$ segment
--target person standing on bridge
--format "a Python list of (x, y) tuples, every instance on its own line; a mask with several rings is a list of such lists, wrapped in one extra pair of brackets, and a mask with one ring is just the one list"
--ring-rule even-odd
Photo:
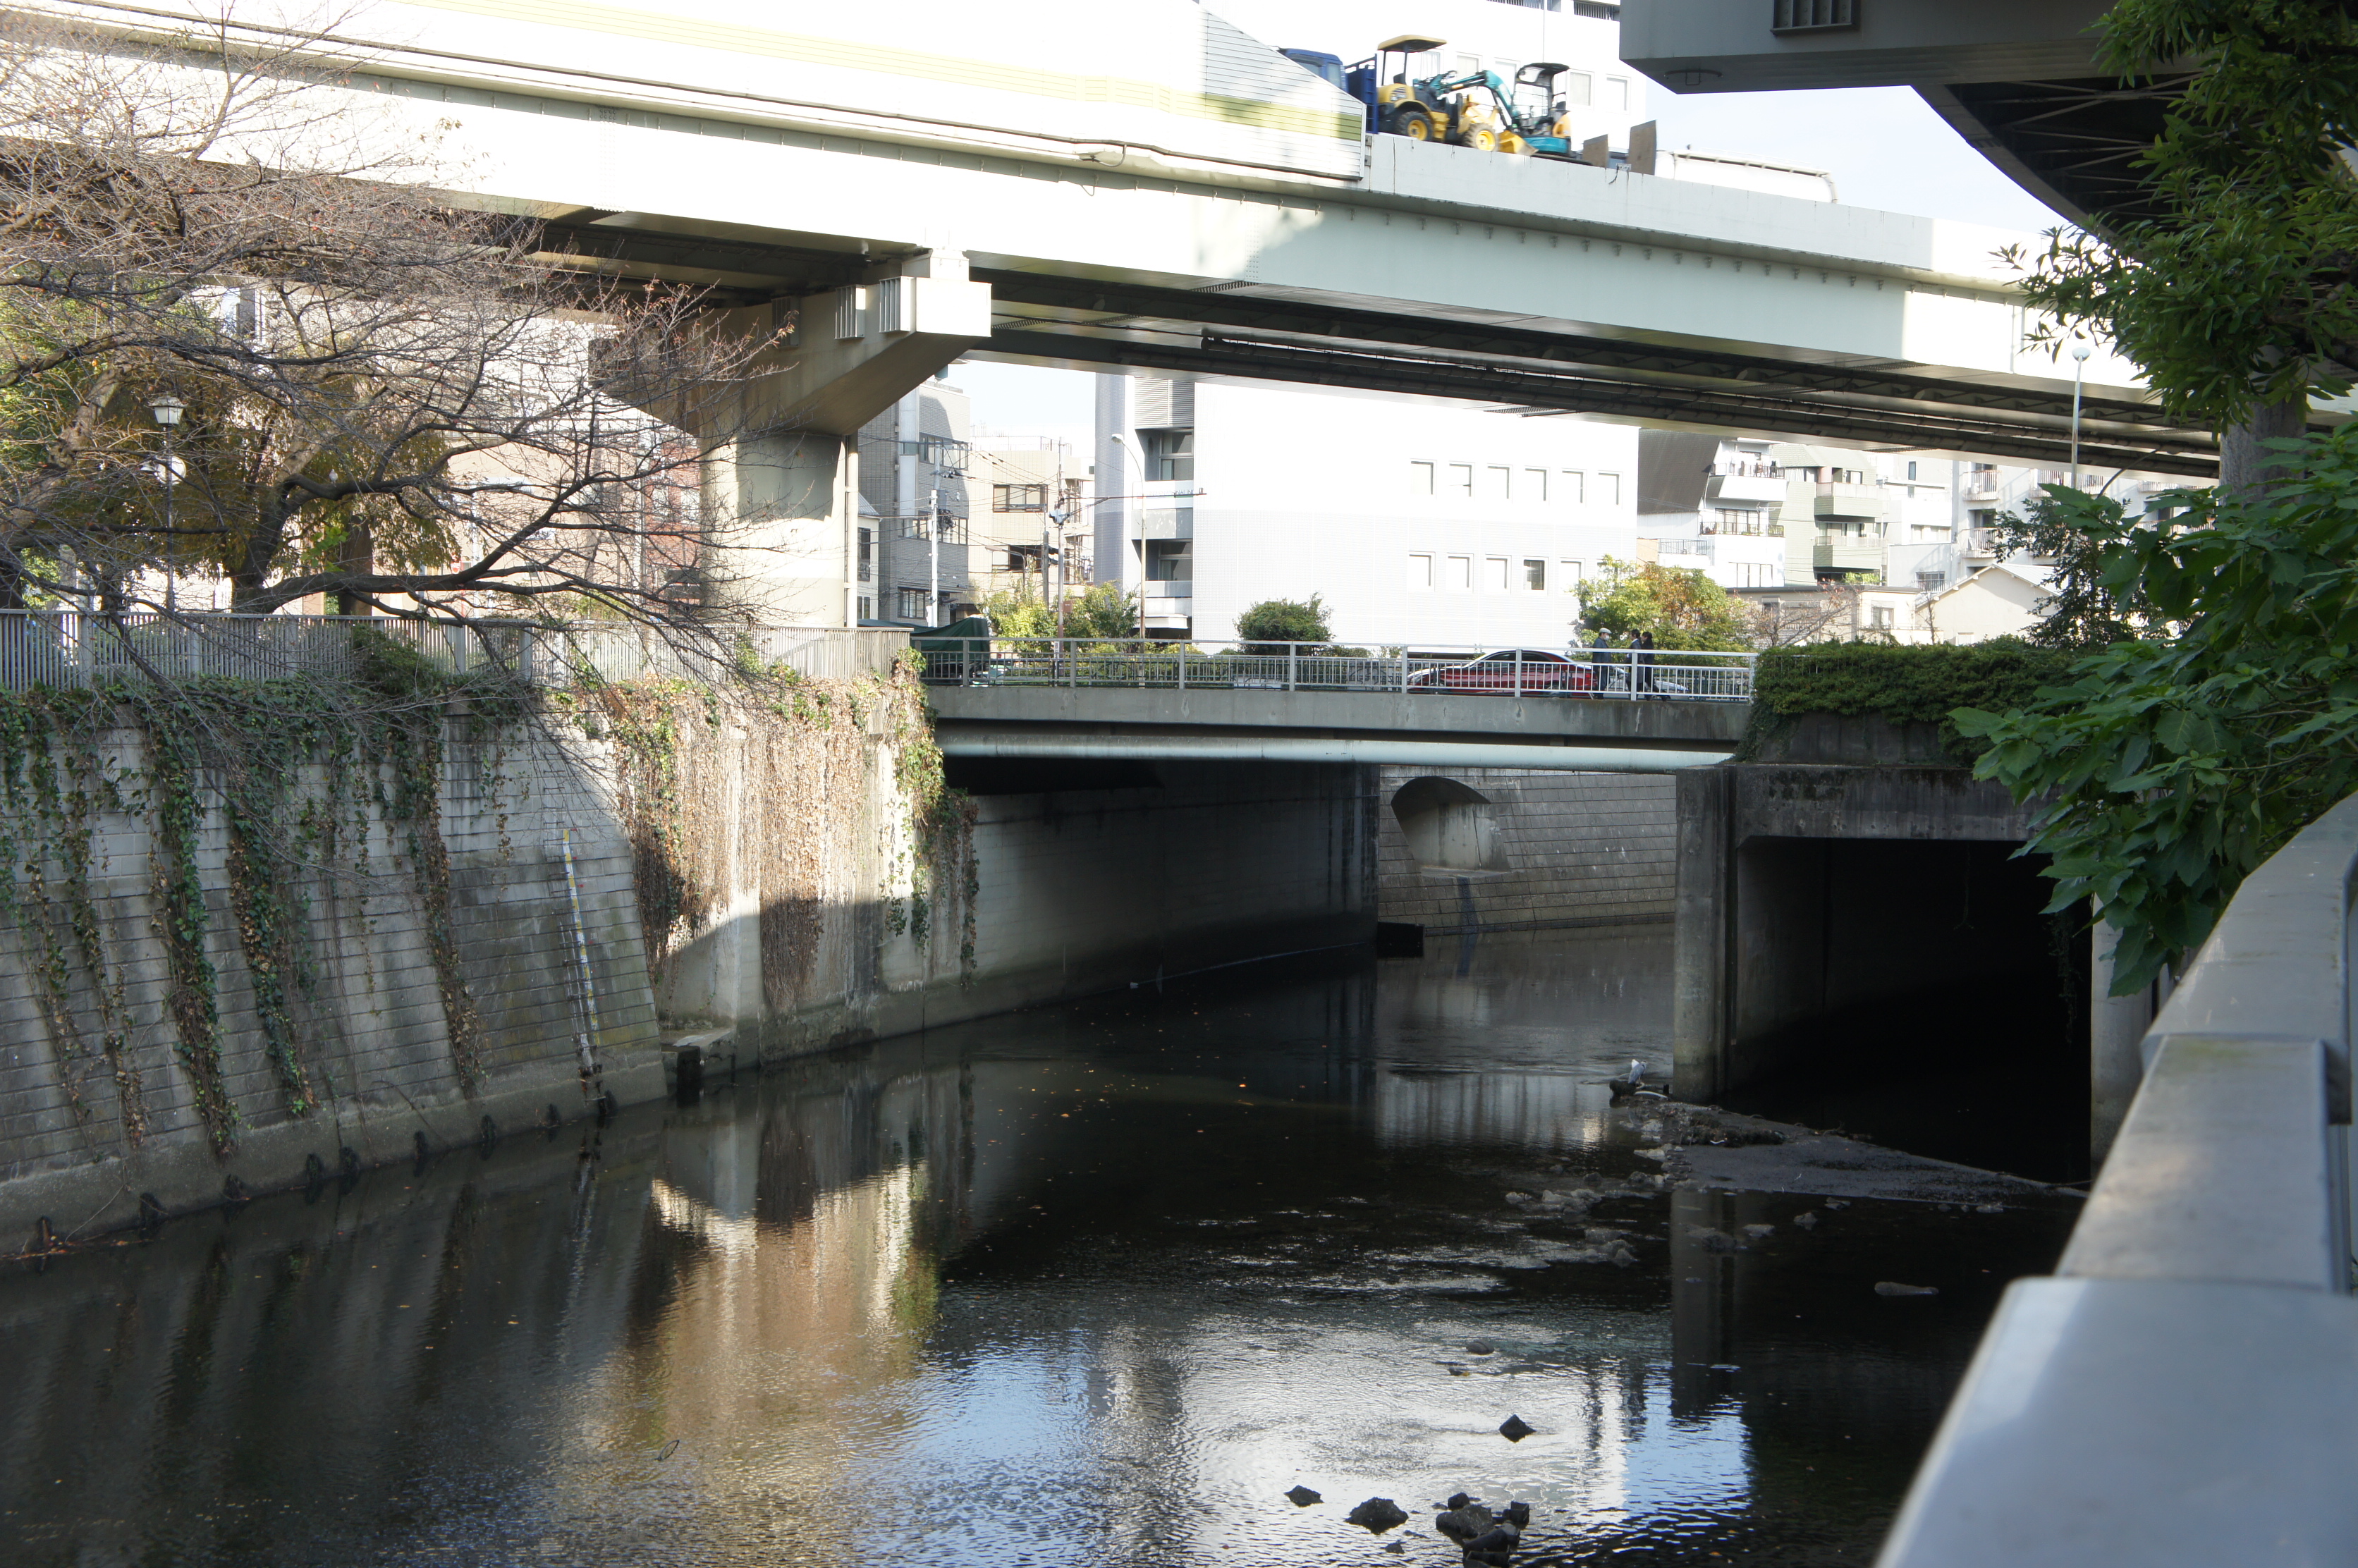
[(1634, 642), (1635, 688), (1639, 698), (1651, 698), (1654, 690), (1655, 640), (1650, 631), (1639, 632)]

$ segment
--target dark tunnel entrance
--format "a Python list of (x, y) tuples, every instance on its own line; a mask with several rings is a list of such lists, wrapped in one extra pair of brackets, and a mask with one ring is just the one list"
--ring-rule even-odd
[(2076, 1181), (2089, 1174), (2088, 915), (2083, 905), (2051, 915), (2042, 913), (2053, 891), (2041, 858), (2014, 858), (2015, 845), (2001, 842), (1753, 838), (1736, 849), (1732, 1090), (1720, 1098), (1729, 1108), (1819, 1128), (1842, 1130), (1917, 1153), (2051, 1181)]

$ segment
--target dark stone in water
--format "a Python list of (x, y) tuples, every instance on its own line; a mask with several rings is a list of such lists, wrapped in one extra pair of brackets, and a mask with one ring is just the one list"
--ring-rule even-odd
[(1406, 1522), (1409, 1516), (1391, 1499), (1387, 1498), (1370, 1498), (1356, 1507), (1347, 1517), (1347, 1522), (1368, 1529), (1370, 1532), (1379, 1534)]
[(1466, 1502), (1454, 1509), (1437, 1515), (1434, 1521), (1437, 1530), (1463, 1543), (1470, 1542), (1488, 1531), (1495, 1522), (1490, 1510), (1479, 1503)]
[(1283, 1495), (1297, 1507), (1308, 1507), (1324, 1501), (1321, 1493), (1298, 1484)]
[(1462, 1509), (1474, 1500), (1469, 1495), (1460, 1492), (1448, 1498), (1444, 1506), (1450, 1510)]
[(1466, 1342), (1464, 1347), (1467, 1353), (1479, 1356), (1490, 1355), (1496, 1352), (1497, 1346), (1495, 1343), (1486, 1338), (1476, 1338)]
[(1464, 1544), (1465, 1558), (1467, 1563), (1486, 1564), (1486, 1568), (1505, 1568), (1520, 1543), (1520, 1530), (1511, 1523), (1502, 1523)]
[(1510, 1414), (1498, 1430), (1511, 1442), (1519, 1442), (1537, 1430), (1524, 1422), (1516, 1414)]
[(1530, 1521), (1531, 1505), (1522, 1501), (1513, 1501), (1499, 1514), (1501, 1519), (1513, 1524), (1518, 1530), (1528, 1529)]

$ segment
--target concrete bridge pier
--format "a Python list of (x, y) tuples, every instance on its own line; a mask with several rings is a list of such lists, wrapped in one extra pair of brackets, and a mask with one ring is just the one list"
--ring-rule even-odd
[(990, 334), (991, 290), (968, 277), (963, 253), (936, 249), (883, 262), (867, 269), (866, 280), (814, 295), (720, 312), (709, 325), (715, 336), (770, 340), (750, 380), (715, 394), (650, 402), (650, 411), (690, 432), (703, 449), (699, 488), (705, 599), (773, 625), (854, 625), (858, 622), (859, 430)]

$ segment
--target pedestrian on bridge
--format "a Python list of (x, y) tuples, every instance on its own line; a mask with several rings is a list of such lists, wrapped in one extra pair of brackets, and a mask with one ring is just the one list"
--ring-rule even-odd
[(1654, 693), (1655, 639), (1650, 632), (1640, 632), (1633, 642), (1637, 695), (1641, 698), (1650, 698)]

